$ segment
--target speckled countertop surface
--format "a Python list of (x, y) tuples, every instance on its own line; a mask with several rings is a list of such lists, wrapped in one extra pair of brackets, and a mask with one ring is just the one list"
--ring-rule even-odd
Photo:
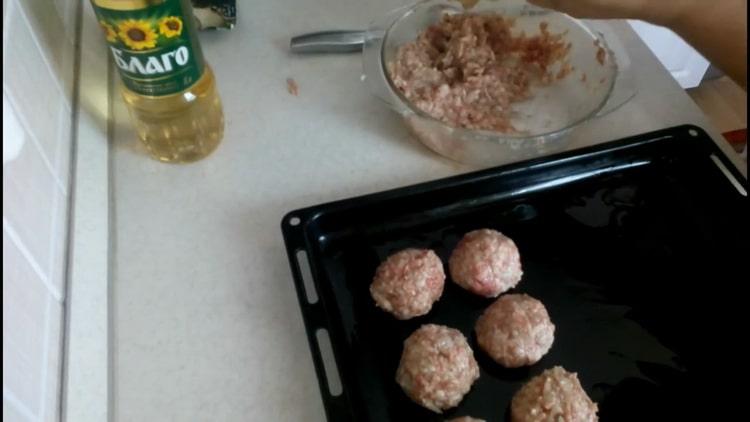
[[(325, 417), (279, 228), (280, 220), (287, 210), (476, 170), (439, 158), (411, 139), (396, 115), (370, 96), (360, 80), (361, 62), (359, 55), (295, 57), (286, 52), (290, 36), (314, 30), (364, 28), (372, 18), (402, 4), (406, 0), (300, 2), (283, 0), (238, 4), (238, 23), (234, 30), (201, 34), (204, 51), (216, 74), (226, 114), (226, 140), (210, 158), (191, 165), (165, 165), (147, 158), (134, 144), (125, 109), (116, 94), (111, 171), (113, 180), (112, 287), (113, 390), (115, 421), (322, 421)], [(702, 113), (624, 22), (612, 24), (634, 65), (638, 95), (623, 108), (574, 132), (574, 148), (685, 123), (702, 125), (717, 139)], [(299, 85), (299, 97), (287, 94), (285, 78), (293, 77)]]

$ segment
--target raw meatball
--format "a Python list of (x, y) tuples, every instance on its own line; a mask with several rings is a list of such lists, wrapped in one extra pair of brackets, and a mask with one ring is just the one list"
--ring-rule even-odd
[(486, 422), (485, 420), (481, 419), (474, 418), (469, 416), (462, 416), (464, 417), (460, 417), (448, 420), (445, 422)]
[(440, 325), (429, 324), (421, 326), (404, 341), (404, 348), (396, 375), (396, 381), (408, 396), (417, 403), (439, 414), (444, 410), (457, 406), (479, 375), (479, 368), (472, 351), (466, 339), (460, 331)]
[(495, 297), (517, 285), (521, 278), (522, 274), (519, 252), (514, 242), (509, 238), (494, 230), (482, 229), (467, 233), (460, 241), (450, 257), (449, 264), (452, 280), (462, 287), (476, 294), (487, 297)]
[(518, 391), (512, 399), (511, 408), (511, 422), (555, 422), (559, 421), (572, 422), (594, 422), (598, 420), (597, 413), (598, 407), (587, 395), (583, 389), (575, 373), (571, 373), (560, 367), (554, 367), (533, 378)]
[(536, 363), (549, 351), (553, 343), (555, 327), (552, 323), (544, 306), (541, 302), (525, 294), (510, 294), (502, 296), (486, 309), (476, 324), (477, 341), (480, 347), (499, 364), (509, 368), (513, 368)]
[(398, 319), (403, 320), (427, 314), (434, 303), (439, 299), (443, 292), (445, 277), (442, 262), (433, 251), (424, 249), (407, 249), (389, 256), (377, 269), (373, 282), (370, 287), (370, 292), (378, 307), (390, 312)]

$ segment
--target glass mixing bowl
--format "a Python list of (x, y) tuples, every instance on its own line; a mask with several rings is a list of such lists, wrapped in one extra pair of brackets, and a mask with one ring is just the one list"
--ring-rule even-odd
[(588, 121), (612, 111), (629, 100), (635, 93), (625, 69), (618, 64), (624, 53), (619, 52), (617, 59), (604, 37), (582, 22), (566, 15), (530, 5), (521, 0), (482, 0), (469, 11), (473, 13), (496, 13), (516, 19), (513, 31), (537, 34), (541, 22), (546, 22), (551, 34), (564, 33), (566, 41), (572, 44), (567, 60), (574, 70), (567, 77), (544, 86), (532, 87), (530, 99), (514, 104), (511, 122), (518, 132), (507, 133), (452, 127), (432, 117), (411, 104), (393, 84), (386, 65), (394, 59), (400, 46), (415, 39), (420, 32), (441, 19), (444, 14), (465, 13), (460, 1), (427, 0), (395, 10), (371, 25), (365, 37), (363, 52), (364, 77), (374, 95), (382, 100), (401, 116), (413, 135), (426, 146), (439, 154), (460, 162), (488, 166), (518, 161), (544, 155), (565, 149), (571, 131)]

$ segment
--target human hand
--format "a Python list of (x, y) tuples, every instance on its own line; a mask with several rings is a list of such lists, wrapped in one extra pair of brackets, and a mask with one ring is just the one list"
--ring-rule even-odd
[(607, 19), (640, 19), (659, 24), (667, 24), (685, 10), (696, 4), (696, 0), (676, 0), (670, 1), (650, 0), (528, 0), (529, 3), (539, 6), (556, 10), (578, 18)]

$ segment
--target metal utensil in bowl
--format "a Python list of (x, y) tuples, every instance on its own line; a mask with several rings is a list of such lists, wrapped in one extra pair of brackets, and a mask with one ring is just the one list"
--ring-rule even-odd
[(297, 54), (346, 53), (361, 52), (363, 47), (367, 31), (349, 30), (336, 30), (332, 31), (324, 31), (306, 34), (293, 37), (290, 42), (290, 51)]
[[(571, 46), (568, 61), (577, 71), (568, 77), (549, 85), (535, 88), (531, 97), (527, 100), (514, 104), (512, 125), (519, 129), (515, 134), (454, 127), (434, 118), (413, 105), (391, 81), (387, 66), (396, 56), (400, 46), (415, 39), (419, 33), (440, 20), (446, 14), (457, 14), (466, 12), (461, 3), (454, 0), (426, 0), (392, 11), (370, 25), (367, 31), (336, 31), (312, 34), (293, 38), (291, 44), (293, 52), (319, 52), (323, 53), (350, 52), (362, 48), (364, 78), (372, 93), (400, 115), (415, 137), (432, 150), (456, 161), (484, 166), (492, 166), (545, 155), (565, 149), (572, 131), (589, 121), (607, 114), (625, 104), (635, 93), (632, 77), (624, 48), (614, 54), (608, 40), (616, 41), (612, 36), (606, 37), (586, 23), (563, 14), (529, 5), (524, 0), (506, 0), (502, 2), (482, 0), (472, 9), (471, 13), (495, 13), (514, 18), (514, 31), (535, 33), (543, 22), (551, 33), (564, 33)], [(600, 49), (607, 54), (596, 54)]]

